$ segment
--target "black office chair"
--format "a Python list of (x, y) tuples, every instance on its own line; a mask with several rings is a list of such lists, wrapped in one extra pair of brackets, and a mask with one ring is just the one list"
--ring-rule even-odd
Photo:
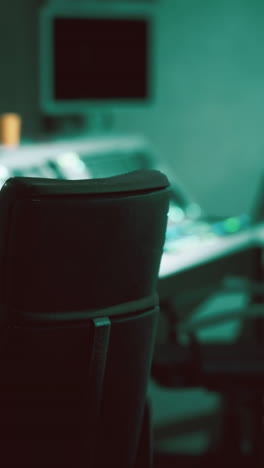
[[(104, 179), (71, 181), (25, 178), (10, 178), (0, 192), (0, 299), (1, 303), (0, 402), (0, 466), (85, 467), (134, 467), (140, 460), (143, 446), (139, 442), (144, 410), (146, 415), (146, 394), (152, 355), (158, 306), (156, 286), (166, 227), (169, 196), (169, 185), (166, 176), (157, 171), (145, 170)], [(150, 466), (152, 462), (144, 453), (142, 457)]]

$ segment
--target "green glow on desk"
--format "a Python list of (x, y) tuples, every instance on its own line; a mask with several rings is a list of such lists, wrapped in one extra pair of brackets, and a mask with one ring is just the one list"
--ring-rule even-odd
[(224, 222), (225, 229), (229, 232), (234, 232), (238, 231), (241, 227), (241, 222), (238, 218), (234, 217), (233, 217), (226, 219)]

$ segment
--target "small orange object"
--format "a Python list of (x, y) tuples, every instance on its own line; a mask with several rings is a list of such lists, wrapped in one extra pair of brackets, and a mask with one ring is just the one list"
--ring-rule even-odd
[(1, 144), (11, 146), (15, 146), (19, 145), (20, 141), (21, 127), (21, 118), (18, 114), (12, 113), (2, 114), (0, 121), (0, 134)]

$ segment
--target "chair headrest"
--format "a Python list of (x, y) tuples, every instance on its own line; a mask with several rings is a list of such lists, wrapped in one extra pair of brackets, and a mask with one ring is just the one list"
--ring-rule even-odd
[(8, 178), (1, 191), (13, 190), (15, 184), (17, 195), (23, 196), (21, 197), (63, 195), (78, 195), (93, 194), (135, 192), (159, 190), (167, 188), (169, 184), (167, 177), (162, 173), (156, 170), (139, 170), (107, 178), (103, 178), (82, 180), (70, 180), (48, 179), (41, 178), (19, 177)]

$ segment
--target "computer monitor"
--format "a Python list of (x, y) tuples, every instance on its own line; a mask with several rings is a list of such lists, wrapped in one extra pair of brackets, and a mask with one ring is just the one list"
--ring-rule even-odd
[(78, 1), (69, 3), (55, 2), (42, 7), (40, 15), (40, 96), (41, 110), (48, 114), (78, 114), (87, 113), (94, 108), (111, 108), (142, 105), (149, 103), (153, 95), (152, 83), (153, 63), (152, 57), (153, 39), (153, 5), (143, 5), (137, 2), (133, 4), (112, 2), (108, 4), (104, 2), (91, 3)]

